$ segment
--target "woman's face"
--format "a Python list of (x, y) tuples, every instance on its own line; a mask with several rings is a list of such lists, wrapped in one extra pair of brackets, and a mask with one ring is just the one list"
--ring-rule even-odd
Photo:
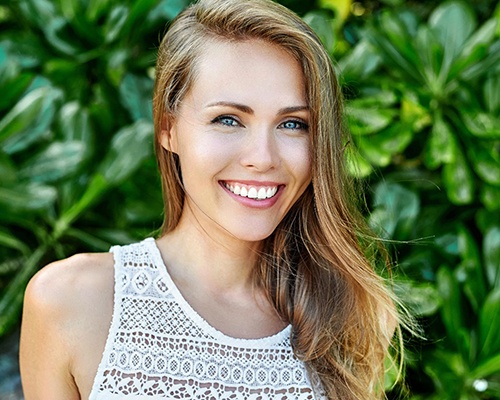
[(306, 99), (304, 79), (299, 63), (279, 47), (256, 39), (240, 42), (208, 42), (196, 67), (196, 79), (180, 106), (170, 129), (162, 134), (162, 145), (179, 156), (186, 197), (181, 223), (188, 220), (197, 221), (208, 234), (219, 234), (246, 241), (259, 241), (269, 236), (307, 187), (311, 180), (310, 143), (308, 128), (309, 112)]

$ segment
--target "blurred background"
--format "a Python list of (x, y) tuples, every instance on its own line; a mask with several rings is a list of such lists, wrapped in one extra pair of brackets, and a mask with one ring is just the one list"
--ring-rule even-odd
[[(394, 288), (421, 324), (426, 340), (408, 338), (406, 387), (391, 388), (394, 373), (388, 374), (388, 398), (445, 400), (500, 399), (500, 7), (497, 1), (316, 0), (281, 0), (283, 4), (296, 11), (316, 30), (334, 59), (347, 103), (348, 122), (358, 151), (348, 153), (351, 173), (367, 183), (367, 220), (386, 241), (394, 260)], [(83, 251), (107, 251), (111, 245), (133, 242), (155, 233), (162, 221), (161, 189), (153, 155), (151, 98), (156, 48), (168, 22), (190, 2), (186, 0), (0, 0), (0, 399), (22, 399), (16, 356), (23, 292), (29, 278), (46, 263)]]

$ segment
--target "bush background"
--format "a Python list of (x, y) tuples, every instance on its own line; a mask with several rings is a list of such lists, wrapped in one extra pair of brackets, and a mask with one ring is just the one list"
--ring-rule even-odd
[[(421, 323), (427, 340), (408, 339), (406, 393), (410, 399), (500, 399), (500, 5), (492, 0), (456, 1), (413, 1), (281, 0), (314, 27), (336, 61), (347, 102), (348, 119), (357, 151), (348, 154), (353, 174), (364, 180), (369, 188), (367, 219), (387, 242), (396, 263), (394, 287)], [(189, 1), (186, 0), (11, 0), (0, 3), (0, 338), (17, 336), (24, 287), (31, 276), (45, 263), (84, 251), (107, 251), (112, 244), (133, 242), (151, 234), (160, 227), (162, 216), (160, 185), (152, 152), (151, 96), (155, 50), (165, 26)], [(389, 398), (400, 398), (401, 387), (388, 391)]]

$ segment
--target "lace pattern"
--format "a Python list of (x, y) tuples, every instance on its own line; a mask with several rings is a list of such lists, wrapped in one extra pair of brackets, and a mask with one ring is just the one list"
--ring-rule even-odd
[(139, 399), (163, 398), (170, 399), (240, 399), (245, 400), (290, 399), (302, 400), (320, 398), (315, 396), (312, 388), (318, 386), (311, 383), (304, 365), (293, 354), (289, 338), (291, 330), (290, 326), (273, 336), (260, 339), (239, 339), (226, 336), (211, 326), (196, 313), (184, 299), (168, 274), (154, 240), (150, 238), (132, 245), (111, 248), (115, 258), (115, 299), (112, 323), (101, 363), (94, 382), (90, 400)]

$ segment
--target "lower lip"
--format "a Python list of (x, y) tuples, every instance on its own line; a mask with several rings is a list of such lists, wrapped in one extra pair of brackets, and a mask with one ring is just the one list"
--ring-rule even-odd
[(273, 197), (266, 199), (259, 200), (241, 196), (237, 195), (232, 192), (227, 188), (225, 186), (223, 182), (219, 182), (221, 187), (235, 200), (239, 203), (247, 207), (259, 209), (266, 209), (272, 207), (276, 203), (278, 199), (281, 195), (284, 189), (284, 185), (280, 185), (277, 192)]

